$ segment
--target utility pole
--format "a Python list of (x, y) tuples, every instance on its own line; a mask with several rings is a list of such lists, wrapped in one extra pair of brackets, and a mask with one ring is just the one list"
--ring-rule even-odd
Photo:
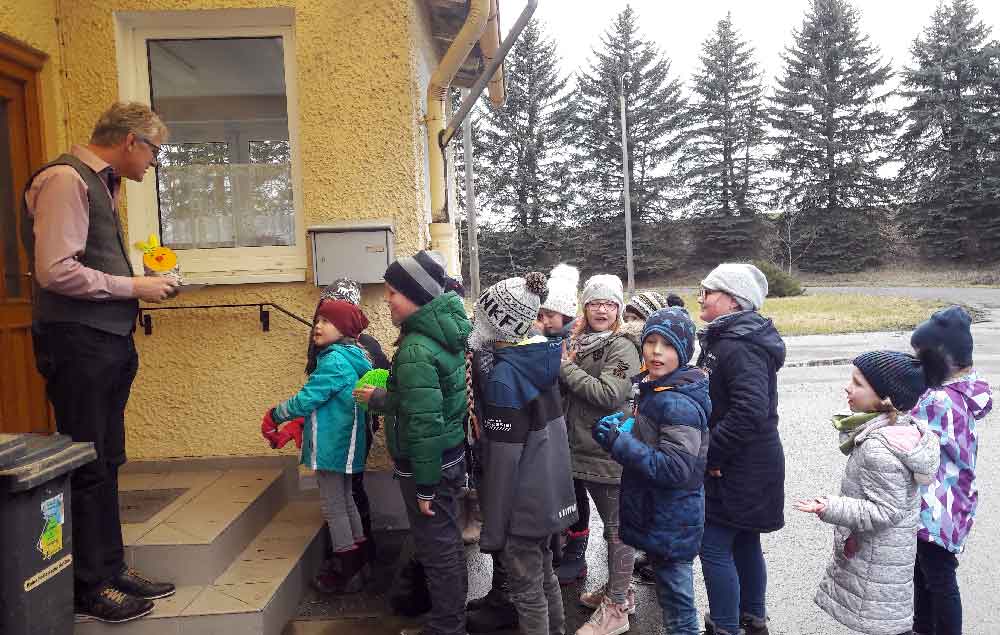
[(465, 195), (468, 232), (470, 287), (471, 297), (474, 301), (480, 297), (479, 252), (477, 226), (477, 214), (473, 168), (472, 127), (472, 117), (467, 115), (463, 127), (463, 139), (465, 178)]
[(628, 151), (628, 142), (626, 118), (625, 85), (626, 80), (630, 77), (630, 73), (626, 72), (620, 78), (620, 92), (619, 97), (621, 120), (622, 146), (623, 194), (625, 213), (625, 227), (626, 231), (625, 238), (626, 253), (627, 287), (630, 296), (634, 291), (634, 274), (631, 217), (630, 186)]

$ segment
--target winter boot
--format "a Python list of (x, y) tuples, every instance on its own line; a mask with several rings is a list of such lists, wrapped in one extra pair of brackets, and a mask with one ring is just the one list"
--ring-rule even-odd
[(740, 625), (747, 635), (769, 635), (769, 630), (767, 624), (769, 618), (761, 618), (748, 613), (742, 613), (740, 621)]
[(589, 528), (579, 532), (569, 531), (567, 537), (566, 542), (557, 574), (561, 585), (566, 586), (586, 578), (587, 573), (586, 552), (589, 535)]
[[(595, 610), (603, 603), (606, 598), (607, 582), (603, 586), (596, 590), (582, 593), (579, 597), (579, 603), (583, 606)], [(637, 601), (634, 587), (630, 586), (627, 591), (625, 607), (628, 614), (635, 614), (637, 607)]]
[(343, 594), (356, 593), (364, 589), (365, 579), (363, 571), (366, 564), (366, 554), (364, 550), (356, 546), (354, 548), (344, 551), (335, 551), (332, 558), (326, 562), (322, 571), (314, 578), (313, 585), (319, 592), (329, 594)]
[(463, 498), (463, 520), (462, 537), (465, 545), (471, 545), (479, 542), (482, 526), (482, 519), (477, 490), (471, 488), (467, 488)]
[(404, 565), (397, 576), (395, 583), (389, 592), (388, 599), (390, 606), (395, 613), (408, 617), (416, 617), (427, 612), (431, 609), (431, 600), (427, 584), (426, 576), (423, 566), (415, 557), (411, 557)]
[(714, 623), (711, 619), (711, 615), (707, 613), (705, 615), (705, 630), (703, 631), (703, 635), (745, 635), (744, 629), (740, 628), (737, 633), (731, 634), (725, 631), (717, 629)]
[(630, 626), (626, 605), (617, 605), (606, 598), (582, 627), (576, 631), (576, 635), (619, 635), (628, 631)]

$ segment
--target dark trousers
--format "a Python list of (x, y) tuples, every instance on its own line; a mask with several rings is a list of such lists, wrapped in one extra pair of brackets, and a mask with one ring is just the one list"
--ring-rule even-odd
[(958, 562), (955, 554), (936, 544), (919, 540), (914, 575), (914, 619), (913, 632), (925, 635), (962, 635), (962, 608), (961, 597), (956, 574)]
[(551, 538), (524, 538), (508, 534), (503, 552), (493, 562), (503, 561), (509, 589), (509, 596), (518, 613), (521, 632), (533, 635), (565, 635), (565, 623), (562, 596), (558, 579), (552, 567)]
[(424, 635), (465, 635), (465, 605), (468, 592), (467, 570), (459, 516), (459, 498), (465, 482), (465, 460), (442, 471), (432, 505), (433, 516), (426, 516), (419, 511), (415, 484), (412, 478), (399, 478), (400, 489), (407, 511), (417, 559), (425, 569), (432, 608), (423, 631)]
[(132, 336), (120, 336), (72, 323), (35, 325), (33, 338), (38, 370), (45, 379), (47, 395), (54, 408), (57, 430), (78, 442), (92, 442), (98, 455), (96, 460), (75, 470), (71, 478), (75, 590), (78, 596), (98, 589), (124, 567), (124, 561), (118, 497), (118, 468), (125, 462), (124, 413), (131, 386), (138, 368), (138, 358)]
[(590, 514), (590, 504), (585, 483), (585, 481), (573, 478), (574, 491), (579, 515), (577, 521), (569, 527), (570, 531), (579, 532), (589, 528)]

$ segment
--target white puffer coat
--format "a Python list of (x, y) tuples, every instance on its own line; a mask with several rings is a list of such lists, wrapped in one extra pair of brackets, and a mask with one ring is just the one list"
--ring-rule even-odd
[(840, 623), (855, 631), (875, 635), (897, 635), (911, 630), (913, 610), (913, 577), (920, 509), (919, 483), (928, 481), (937, 472), (940, 456), (938, 438), (907, 415), (900, 413), (894, 426), (886, 414), (871, 420), (855, 438), (855, 445), (847, 463), (840, 496), (831, 497), (820, 519), (834, 525), (834, 554), (815, 598), (818, 605)]

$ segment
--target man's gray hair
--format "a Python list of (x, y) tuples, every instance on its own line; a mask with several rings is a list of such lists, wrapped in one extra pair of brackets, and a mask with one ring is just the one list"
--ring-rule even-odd
[(168, 132), (166, 126), (157, 114), (147, 105), (140, 102), (117, 102), (101, 115), (95, 126), (90, 140), (92, 144), (100, 146), (113, 146), (123, 142), (129, 132), (151, 139), (158, 139), (161, 143), (166, 140)]

